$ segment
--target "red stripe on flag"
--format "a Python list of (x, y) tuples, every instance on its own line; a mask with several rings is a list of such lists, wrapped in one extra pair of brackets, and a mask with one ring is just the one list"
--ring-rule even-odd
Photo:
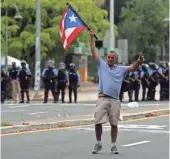
[[(66, 10), (64, 12), (60, 21), (60, 36), (63, 43), (65, 38), (66, 38), (65, 35), (64, 26), (62, 26), (62, 24), (64, 20), (65, 16), (69, 9), (70, 8), (66, 8)], [(62, 37), (61, 35), (62, 33)]]
[[(83, 27), (79, 27), (75, 29), (67, 39), (65, 39), (67, 42), (67, 44), (65, 48), (64, 48), (67, 52), (69, 48), (69, 45), (73, 42), (80, 32), (86, 28), (85, 26), (81, 26)], [(64, 46), (64, 45), (63, 44), (63, 46)]]

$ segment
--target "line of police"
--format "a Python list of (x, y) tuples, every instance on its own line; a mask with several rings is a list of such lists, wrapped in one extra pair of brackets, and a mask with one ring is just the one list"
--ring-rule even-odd
[[(156, 86), (158, 86), (159, 83), (160, 85), (160, 100), (169, 100), (169, 63), (167, 62), (161, 62), (160, 61), (159, 66), (156, 64), (151, 62), (149, 63), (143, 63), (138, 69), (133, 72), (130, 72), (125, 75), (124, 80), (122, 84), (120, 95), (120, 99), (122, 102), (124, 92), (128, 92), (129, 99), (129, 103), (133, 101), (133, 92), (134, 94), (134, 99), (135, 101), (139, 101), (139, 96), (140, 84), (142, 87), (142, 101), (146, 101), (145, 100), (149, 101), (153, 101), (155, 100)], [(146, 92), (147, 90), (147, 94)]]
[[(69, 103), (72, 103), (72, 91), (74, 94), (74, 101), (76, 104), (77, 100), (77, 89), (80, 85), (80, 77), (77, 71), (76, 72), (75, 64), (71, 63), (69, 72), (66, 71), (65, 64), (61, 62), (58, 69), (55, 68), (53, 63), (50, 59), (47, 63), (47, 67), (43, 70), (42, 75), (42, 79), (44, 83), (44, 89), (45, 87), (44, 96), (44, 103), (47, 103), (49, 90), (51, 90), (52, 93), (54, 98), (54, 103), (58, 103), (59, 97), (60, 92), (61, 90), (62, 102), (63, 104), (65, 101), (65, 92), (66, 86), (68, 83), (69, 89)], [(15, 63), (12, 63), (12, 67), (9, 71), (9, 72), (10, 73), (6, 72), (5, 68), (1, 67), (1, 103), (4, 103), (6, 96), (9, 79), (12, 83), (13, 99), (15, 103), (17, 100), (17, 94), (18, 94), (20, 101), (19, 103), (24, 103), (24, 91), (25, 93), (27, 98), (27, 102), (25, 103), (30, 103), (29, 89), (30, 79), (32, 76), (29, 68), (26, 67), (26, 61), (22, 59), (21, 64), (21, 69), (17, 67)]]
[(71, 63), (70, 65), (69, 72), (66, 71), (66, 68), (64, 63), (62, 61), (59, 65), (59, 69), (57, 70), (54, 66), (53, 62), (50, 59), (47, 63), (47, 67), (43, 70), (42, 77), (42, 78), (44, 82), (45, 89), (44, 98), (44, 103), (47, 103), (49, 90), (51, 90), (54, 99), (54, 103), (57, 103), (59, 99), (60, 91), (61, 93), (61, 97), (62, 103), (65, 103), (65, 93), (66, 85), (68, 85), (69, 89), (69, 103), (72, 103), (72, 91), (74, 94), (74, 102), (77, 103), (77, 89), (80, 85), (80, 77), (78, 71), (76, 71), (75, 64)]
[(27, 103), (31, 102), (30, 101), (29, 90), (29, 80), (31, 77), (32, 76), (29, 68), (26, 67), (26, 62), (27, 61), (23, 60), (21, 62), (21, 69), (17, 67), (16, 66), (16, 62), (12, 63), (12, 69), (9, 70), (9, 73), (6, 71), (4, 67), (1, 67), (1, 103), (4, 103), (6, 96), (8, 83), (10, 79), (12, 83), (13, 97), (14, 101), (16, 101), (17, 95), (18, 94), (20, 101), (20, 103), (24, 103), (24, 92), (26, 95), (27, 99)]

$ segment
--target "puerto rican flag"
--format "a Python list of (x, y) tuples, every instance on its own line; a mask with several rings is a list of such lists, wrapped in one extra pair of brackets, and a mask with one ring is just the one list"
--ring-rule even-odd
[(75, 15), (73, 11), (69, 8), (67, 8), (64, 13), (63, 12), (62, 19), (60, 21), (60, 35), (63, 45), (64, 49), (67, 51), (68, 51), (70, 44), (73, 42), (80, 32), (86, 28), (85, 26), (80, 19), (80, 18)]

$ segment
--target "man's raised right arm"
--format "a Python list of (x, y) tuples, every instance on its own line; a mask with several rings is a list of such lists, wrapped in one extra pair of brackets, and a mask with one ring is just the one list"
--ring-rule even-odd
[(90, 45), (91, 51), (93, 58), (98, 65), (99, 57), (99, 56), (95, 49), (95, 45), (94, 34), (95, 34), (92, 30), (88, 33), (90, 33)]

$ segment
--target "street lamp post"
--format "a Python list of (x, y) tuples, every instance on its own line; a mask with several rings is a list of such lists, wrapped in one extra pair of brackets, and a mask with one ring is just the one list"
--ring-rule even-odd
[(110, 0), (110, 50), (114, 50), (115, 46), (115, 42), (114, 27), (114, 0)]
[(34, 96), (37, 97), (40, 95), (40, 75), (41, 73), (40, 70), (41, 72), (40, 67), (40, 32), (41, 26), (40, 28), (41, 21), (40, 17), (41, 19), (40, 13), (41, 15), (41, 0), (36, 0), (36, 47), (35, 62), (35, 76), (34, 89), (35, 93)]
[(7, 18), (8, 14), (8, 9), (7, 7), (5, 15), (6, 17), (5, 30), (5, 67), (7, 70), (8, 66), (8, 18), (7, 20), (8, 16)]
[[(5, 51), (6, 49), (5, 54), (5, 68), (8, 69), (8, 18), (7, 20), (8, 16), (8, 9), (7, 7), (5, 14), (6, 18), (5, 29)], [(16, 13), (14, 17), (14, 19), (22, 19), (22, 17), (19, 12), (18, 8), (14, 3), (14, 5), (16, 9)]]

